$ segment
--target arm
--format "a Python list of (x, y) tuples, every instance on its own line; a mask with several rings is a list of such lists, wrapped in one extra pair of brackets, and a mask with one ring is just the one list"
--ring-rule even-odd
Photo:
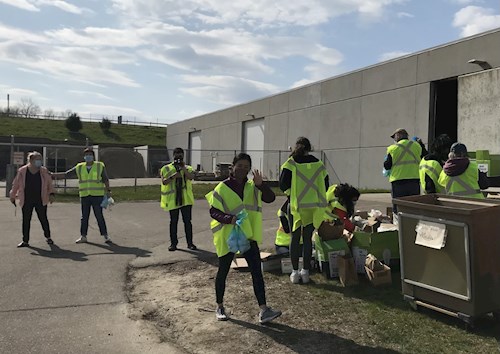
[(342, 210), (335, 208), (334, 211), (335, 214), (339, 216), (339, 218), (343, 221), (344, 227), (347, 231), (352, 232), (355, 230), (355, 226), (350, 220), (347, 216), (347, 213)]
[(289, 219), (285, 216), (280, 216), (280, 221), (283, 228), (283, 231), (286, 233), (290, 233), (290, 228), (288, 220)]
[(20, 174), (19, 171), (18, 171), (13, 181), (13, 184), (11, 189), (9, 193), (10, 201), (14, 203), (19, 189), (20, 178)]
[(479, 171), (479, 177), (478, 182), (480, 189), (486, 189), (490, 186), (488, 178), (486, 174), (487, 173), (481, 172)]
[(210, 211), (210, 215), (213, 219), (218, 221), (223, 224), (235, 224), (236, 222), (236, 216), (228, 214), (227, 214), (214, 207), (211, 207), (209, 213)]
[(287, 169), (283, 169), (280, 176), (279, 182), (280, 188), (283, 192), (289, 189), (290, 189), (291, 185), (292, 172), (291, 171)]
[(194, 178), (194, 172), (191, 166), (184, 164), (182, 169), (183, 169), (186, 179), (191, 180), (195, 179)]
[(111, 191), (110, 189), (109, 178), (107, 174), (107, 173), (105, 166), (102, 172), (102, 180), (105, 185), (106, 190), (108, 193), (108, 195)]
[(255, 169), (253, 170), (254, 180), (255, 185), (262, 193), (262, 195), (261, 199), (266, 203), (272, 203), (275, 199), (275, 195), (273, 191), (265, 184), (263, 182), (262, 176), (259, 170)]
[(425, 177), (425, 191), (427, 194), (436, 193), (436, 188), (434, 183), (432, 179), (426, 174)]
[(387, 154), (383, 165), (385, 170), (391, 170), (392, 166), (392, 156), (389, 154)]

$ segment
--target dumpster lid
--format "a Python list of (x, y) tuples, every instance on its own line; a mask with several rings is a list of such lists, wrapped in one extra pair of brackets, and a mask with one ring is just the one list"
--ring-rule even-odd
[(479, 212), (491, 210), (491, 208), (500, 208), (500, 200), (488, 199), (481, 199), (455, 196), (440, 194), (429, 194), (425, 195), (419, 195), (396, 198), (392, 199), (394, 204), (409, 207), (438, 211), (449, 210), (459, 214), (469, 214), (472, 212)]

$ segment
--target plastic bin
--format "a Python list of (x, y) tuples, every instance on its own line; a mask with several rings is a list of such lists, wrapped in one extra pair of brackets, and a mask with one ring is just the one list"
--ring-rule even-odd
[[(497, 318), (500, 310), (500, 202), (493, 200), (483, 200), (434, 194), (413, 196), (394, 199), (393, 203), (398, 206), (399, 222), (399, 240), (403, 297), (415, 307), (422, 306), (460, 318), (469, 326), (473, 326), (474, 318), (492, 312)], [(437, 249), (417, 244), (417, 225), (425, 225), (427, 232), (419, 233), (419, 241), (424, 236), (430, 240), (439, 233), (432, 234), (429, 223), (437, 223), (441, 229), (445, 227), (446, 235), (443, 248)]]

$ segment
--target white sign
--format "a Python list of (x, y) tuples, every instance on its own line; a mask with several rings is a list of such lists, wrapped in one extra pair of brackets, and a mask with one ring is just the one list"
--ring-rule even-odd
[(416, 237), (415, 244), (435, 249), (442, 249), (445, 245), (447, 232), (446, 225), (427, 221), (420, 220), (416, 227)]
[(24, 165), (25, 163), (24, 156), (24, 152), (13, 152), (13, 164), (16, 165)]
[(478, 168), (480, 172), (487, 173), (488, 171), (489, 165), (486, 163), (479, 163), (478, 166)]

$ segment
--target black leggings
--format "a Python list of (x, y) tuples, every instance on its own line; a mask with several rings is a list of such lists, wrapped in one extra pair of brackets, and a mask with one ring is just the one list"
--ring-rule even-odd
[(40, 222), (46, 238), (50, 238), (51, 234), (48, 220), (47, 215), (47, 206), (43, 206), (41, 201), (33, 202), (26, 200), (22, 208), (23, 221), (22, 225), (23, 241), (28, 243), (30, 238), (30, 227), (33, 210), (34, 208), (37, 214), (37, 215)]
[[(290, 257), (292, 265), (293, 270), (299, 270), (299, 259), (302, 254), (303, 258), (303, 269), (308, 270), (310, 269), (312, 253), (312, 235), (315, 229), (313, 223), (308, 225), (299, 227), (294, 231), (292, 231), (292, 234), (290, 246)], [(293, 217), (291, 213), (290, 206), (288, 209), (288, 217), (289, 221), (290, 229), (293, 229)], [(303, 245), (300, 244), (300, 240), (301, 236), (303, 240)]]
[[(250, 249), (246, 252), (243, 255), (247, 262), (251, 272), (254, 292), (259, 305), (266, 305), (265, 288), (261, 265), (260, 251), (256, 241), (250, 241)], [(222, 304), (224, 296), (227, 276), (230, 269), (230, 265), (234, 258), (234, 253), (229, 252), (229, 253), (219, 258), (219, 266), (215, 282), (216, 298), (217, 304)]]

